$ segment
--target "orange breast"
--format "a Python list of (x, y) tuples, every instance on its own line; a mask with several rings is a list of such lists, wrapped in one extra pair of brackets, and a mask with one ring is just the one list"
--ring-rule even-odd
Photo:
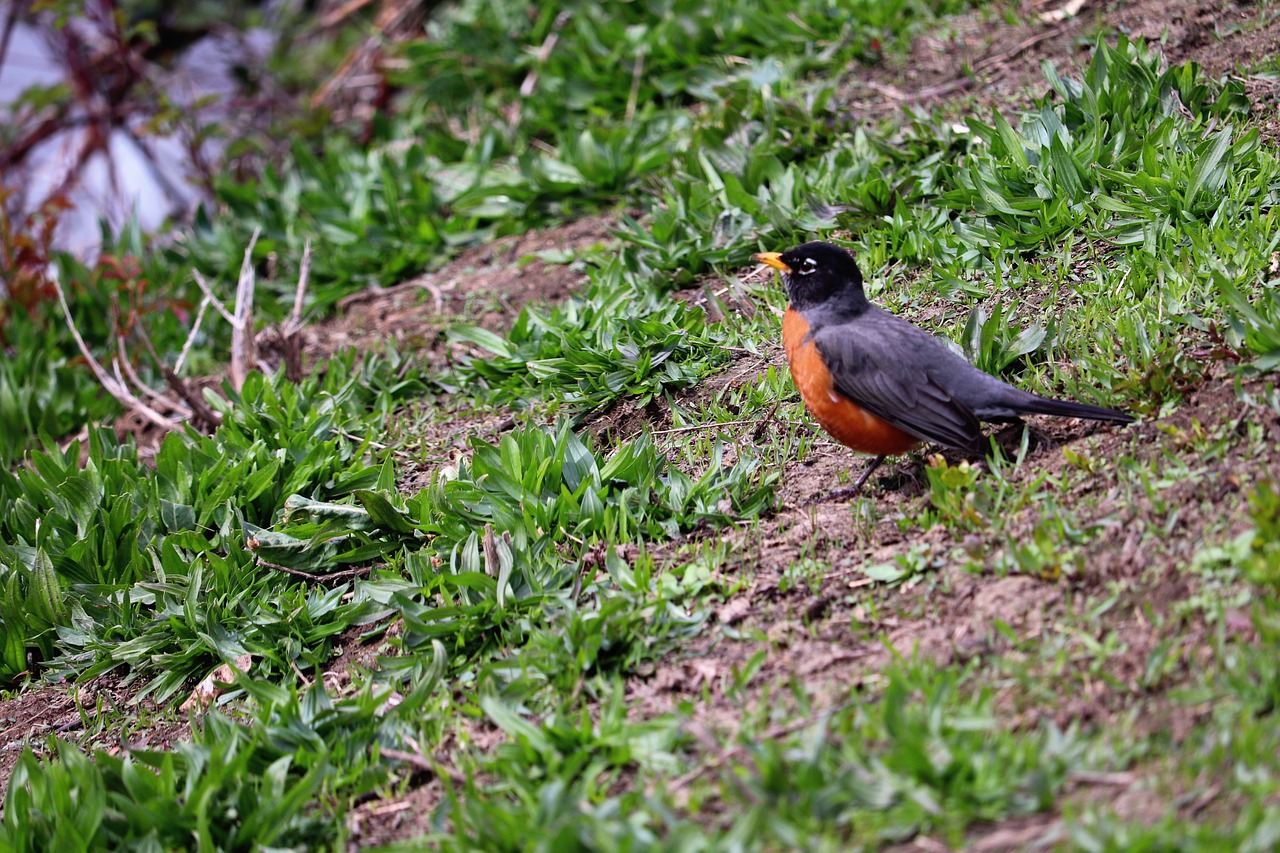
[(825, 431), (838, 441), (856, 451), (877, 455), (896, 455), (910, 451), (921, 443), (918, 439), (877, 416), (866, 411), (836, 389), (831, 373), (812, 340), (806, 340), (810, 327), (801, 314), (789, 308), (782, 319), (783, 341), (793, 379), (807, 407)]

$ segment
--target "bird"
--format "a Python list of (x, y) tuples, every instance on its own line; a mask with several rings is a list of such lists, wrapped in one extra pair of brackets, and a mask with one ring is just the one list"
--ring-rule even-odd
[(1010, 423), (1027, 413), (1080, 418), (1122, 424), (1135, 420), (1119, 410), (1037, 395), (1019, 389), (971, 365), (931, 333), (871, 303), (865, 295), (862, 273), (854, 257), (840, 246), (814, 240), (784, 252), (759, 252), (752, 259), (780, 271), (789, 301), (782, 323), (782, 336), (792, 378), (806, 406), (824, 430), (844, 446), (875, 457), (851, 488), (834, 491), (829, 497), (855, 495), (887, 456), (905, 454), (927, 441), (980, 454), (984, 442), (981, 422)]

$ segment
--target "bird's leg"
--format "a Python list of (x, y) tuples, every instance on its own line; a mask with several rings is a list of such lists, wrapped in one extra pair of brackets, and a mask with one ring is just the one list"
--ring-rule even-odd
[(858, 479), (850, 489), (850, 494), (856, 494), (887, 457), (884, 455), (880, 455), (870, 462)]
[(822, 497), (812, 500), (809, 504), (823, 503), (829, 501), (850, 498), (857, 495), (866, 482), (885, 459), (886, 455), (880, 455), (870, 462), (853, 485), (834, 490)]

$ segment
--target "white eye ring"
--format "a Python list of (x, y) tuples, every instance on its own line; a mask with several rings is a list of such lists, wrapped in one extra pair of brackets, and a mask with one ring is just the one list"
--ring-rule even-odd
[(801, 268), (796, 271), (800, 275), (807, 275), (813, 273), (817, 268), (817, 264), (813, 258), (805, 258), (801, 264)]

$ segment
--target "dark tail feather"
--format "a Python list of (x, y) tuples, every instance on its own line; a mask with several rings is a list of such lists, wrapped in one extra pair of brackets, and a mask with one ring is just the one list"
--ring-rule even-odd
[(1022, 413), (1081, 418), (1125, 424), (1134, 422), (1134, 417), (1117, 410), (1070, 401), (1047, 398), (1036, 395), (1027, 394), (1025, 398), (1019, 401), (1014, 407)]

